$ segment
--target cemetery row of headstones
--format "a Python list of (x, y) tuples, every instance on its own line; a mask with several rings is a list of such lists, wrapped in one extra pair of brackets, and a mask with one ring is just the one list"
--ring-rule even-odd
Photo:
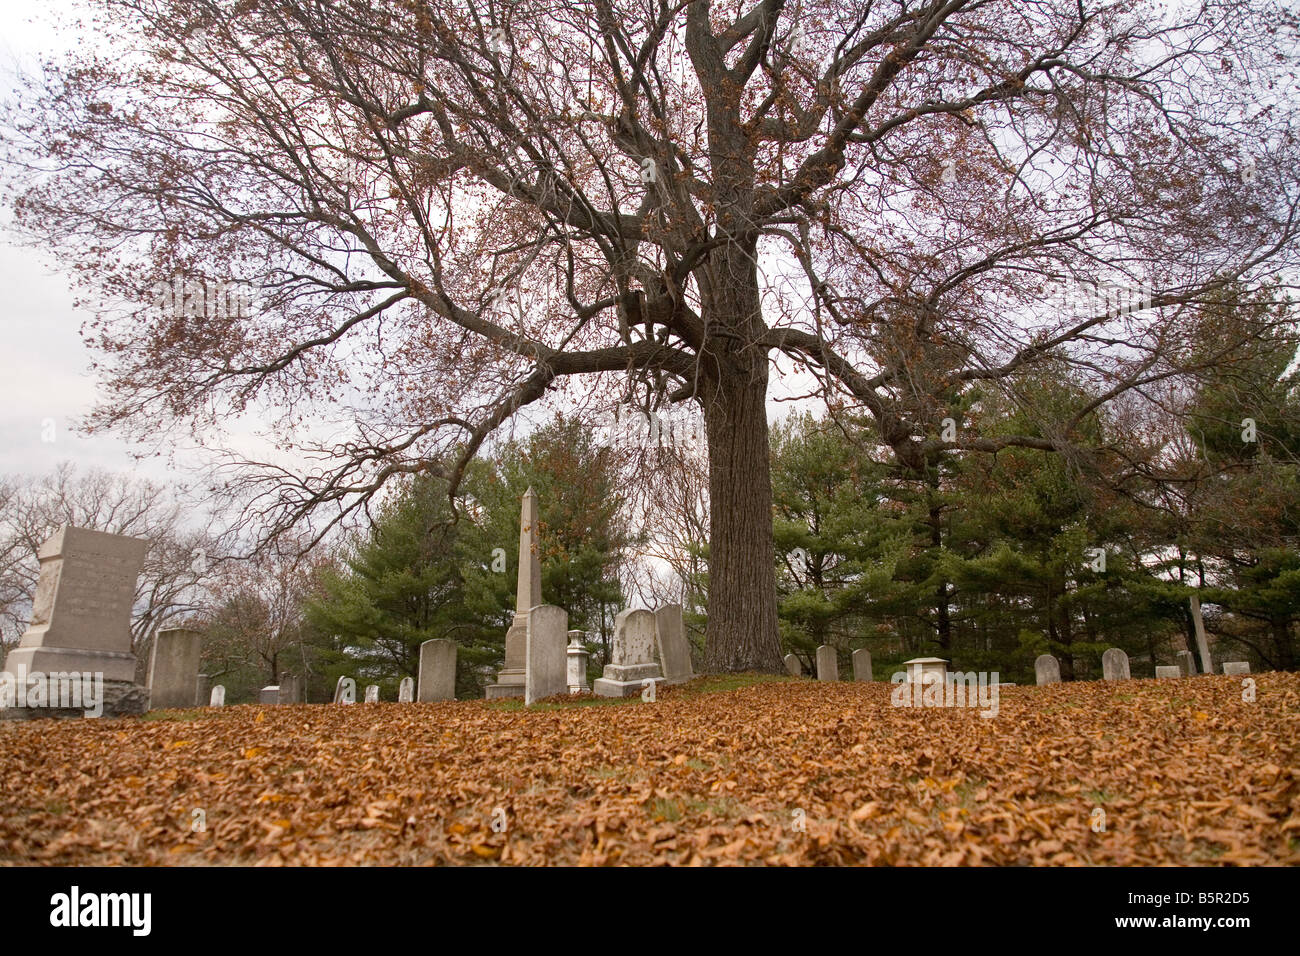
[[(29, 627), (5, 661), (6, 686), (22, 685), (31, 674), (94, 675), (102, 680), (101, 712), (108, 716), (139, 714), (150, 708), (224, 705), (225, 688), (199, 672), (202, 635), (189, 628), (160, 630), (153, 641), (146, 687), (135, 684), (135, 658), (131, 649), (130, 617), (137, 575), (148, 548), (148, 540), (66, 526), (50, 537), (38, 551), (40, 570)], [(523, 696), (526, 703), (557, 694), (587, 692), (587, 656), (581, 631), (569, 631), (567, 611), (541, 602), (537, 501), (531, 487), (522, 500), (518, 583), (515, 616), (506, 638), (505, 665), (487, 690), (488, 698)], [(628, 608), (616, 617), (611, 658), (590, 690), (598, 695), (620, 697), (639, 693), (649, 684), (683, 682), (694, 676), (681, 606), (673, 604), (654, 611)], [(456, 645), (448, 639), (426, 641), (420, 648), (418, 687), (408, 676), (399, 687), (399, 701), (441, 701), (455, 698)], [(285, 673), (278, 684), (261, 688), (258, 701), (267, 704), (301, 703), (304, 690), (299, 676)], [(1102, 655), (1103, 679), (1120, 680), (1130, 678), (1128, 655), (1112, 647)], [(1156, 666), (1158, 678), (1193, 676), (1197, 670), (1191, 651), (1179, 651), (1174, 665)], [(839, 680), (836, 649), (825, 644), (816, 650), (817, 679)], [(1035, 660), (1036, 682), (1041, 685), (1060, 682), (1060, 663), (1049, 654)], [(871, 652), (859, 648), (852, 655), (854, 681), (872, 681)], [(16, 713), (22, 705), (4, 710), (5, 717), (74, 715), (54, 702), (42, 713)], [(335, 701), (355, 700), (355, 681), (340, 677)], [(938, 657), (907, 661), (909, 671), (945, 665)], [(1239, 661), (1222, 664), (1224, 674), (1249, 674), (1248, 663)], [(795, 655), (785, 656), (789, 673), (798, 676), (803, 671)], [(370, 684), (363, 700), (378, 701), (379, 687)], [(1208, 669), (1209, 653), (1198, 631), (1198, 648)]]
[[(1102, 655), (1103, 680), (1124, 680), (1131, 679), (1130, 663), (1127, 653), (1118, 648), (1109, 648)], [(1183, 650), (1176, 652), (1176, 665), (1156, 665), (1155, 677), (1159, 679), (1187, 677), (1195, 676), (1197, 671), (1191, 651)], [(1038, 656), (1035, 661), (1036, 684), (1040, 686), (1061, 682), (1060, 663), (1053, 655), (1044, 654)], [(1229, 675), (1250, 673), (1248, 662), (1222, 662), (1222, 673)]]

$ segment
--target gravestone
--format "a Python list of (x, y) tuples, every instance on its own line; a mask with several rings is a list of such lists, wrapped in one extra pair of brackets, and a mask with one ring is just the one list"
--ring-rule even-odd
[(402, 678), (399, 685), (398, 703), (409, 703), (414, 701), (414, 680), (409, 676)]
[(445, 638), (427, 641), (421, 644), (420, 650), (417, 698), (418, 702), (430, 702), (455, 700), (455, 686), (457, 647), (454, 641)]
[(1250, 666), (1248, 662), (1242, 662), (1223, 662), (1223, 673), (1226, 675), (1238, 675), (1250, 673)]
[(195, 706), (202, 706), (209, 704), (212, 686), (212, 679), (211, 675), (201, 673), (197, 675), (196, 683)]
[(908, 684), (945, 684), (947, 679), (947, 660), (934, 657), (912, 659), (904, 663)]
[(802, 675), (802, 666), (795, 654), (791, 653), (784, 656), (783, 661), (787, 671), (792, 676), (798, 677)]
[(872, 659), (869, 650), (865, 648), (859, 648), (853, 652), (852, 657), (853, 672), (855, 681), (864, 681), (869, 682), (873, 681)]
[(1180, 678), (1184, 676), (1181, 668), (1176, 665), (1159, 665), (1155, 667), (1155, 676), (1157, 679)]
[(216, 707), (224, 706), (225, 698), (225, 686), (219, 684), (212, 687), (210, 693), (209, 706)]
[(838, 670), (838, 660), (835, 648), (825, 644), (818, 647), (816, 651), (816, 660), (817, 680), (822, 681), (838, 681), (839, 677)]
[(593, 691), (597, 696), (612, 697), (625, 697), (640, 694), (645, 680), (661, 680), (662, 673), (654, 658), (655, 640), (655, 615), (644, 609), (625, 609), (616, 617), (610, 664), (605, 666), (602, 676), (593, 683)]
[(1035, 660), (1036, 685), (1041, 686), (1061, 682), (1059, 661), (1051, 654), (1041, 654)]
[(655, 610), (656, 639), (663, 678), (667, 684), (679, 684), (690, 680), (694, 677), (691, 660), (691, 647), (686, 635), (682, 607), (677, 604), (670, 604)]
[(518, 570), (515, 614), (505, 640), (504, 664), (495, 682), (486, 687), (487, 700), (525, 695), (525, 650), (528, 614), (532, 607), (542, 605), (540, 560), (538, 535), (539, 523), (536, 496), (531, 486), (522, 498), (521, 509)]
[(269, 685), (261, 688), (259, 692), (259, 704), (270, 705), (275, 705), (279, 703), (279, 695), (280, 689), (279, 685)]
[(356, 687), (355, 680), (349, 677), (341, 676), (336, 683), (336, 689), (334, 693), (333, 702), (336, 704), (351, 705), (356, 703)]
[(525, 648), (526, 675), (524, 703), (528, 706), (541, 699), (567, 693), (567, 653), (568, 613), (561, 608), (549, 605), (540, 605), (531, 609), (527, 617)]
[(368, 685), (365, 689), (364, 703), (374, 703), (379, 702), (379, 687), (376, 685)]
[[(130, 625), (137, 577), (150, 541), (64, 525), (38, 548), (40, 568), (32, 605), (31, 622), (17, 645), (9, 653), (4, 666), (16, 683), (27, 683), (29, 676), (52, 673), (103, 675), (102, 713), (106, 716), (140, 715), (148, 708), (148, 690), (135, 683), (136, 659), (133, 653)], [(4, 717), (19, 719), (43, 716), (82, 716), (82, 712), (12, 708), (2, 712)]]
[(1125, 680), (1130, 679), (1130, 671), (1128, 655), (1122, 649), (1114, 648), (1109, 648), (1102, 654), (1103, 680)]
[(569, 630), (568, 635), (569, 642), (567, 649), (567, 685), (570, 694), (577, 694), (591, 691), (586, 674), (589, 657), (589, 653), (584, 646), (585, 632), (578, 630)]
[(294, 674), (285, 673), (280, 676), (279, 704), (297, 704), (302, 702), (302, 681), (300, 677)]
[(1181, 672), (1181, 676), (1188, 677), (1195, 676), (1196, 672), (1196, 666), (1193, 654), (1187, 650), (1181, 650), (1176, 653), (1176, 662)]
[(148, 683), (151, 709), (194, 707), (201, 651), (202, 635), (197, 630), (181, 628), (160, 630), (155, 637), (150, 656)]

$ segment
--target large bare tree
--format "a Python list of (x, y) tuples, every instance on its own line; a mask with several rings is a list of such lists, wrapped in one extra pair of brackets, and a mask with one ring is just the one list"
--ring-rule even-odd
[[(1070, 449), (1072, 432), (1094, 407), (1198, 371), (1176, 360), (1185, 312), (1227, 281), (1252, 281), (1295, 264), (1294, 13), (1266, 2), (1158, 4), (1085, 0), (614, 0), (483, 2), (443, 0), (105, 0), (94, 5), (95, 43), (31, 83), (8, 115), (16, 213), (35, 238), (64, 251), (104, 301), (134, 301), (139, 307), (104, 308), (86, 331), (103, 356), (106, 393), (91, 423), (154, 439), (181, 424), (212, 441), (230, 416), (256, 409), (297, 459), (241, 471), (246, 500), (272, 531), (325, 514), (325, 527), (357, 511), (396, 473), (436, 470), (455, 480), (484, 441), (525, 406), (551, 397), (601, 411), (620, 399), (651, 410), (694, 402), (705, 418), (709, 467), (709, 670), (779, 669), (768, 451), (768, 391), (774, 367), (835, 409), (866, 410), (902, 467), (921, 474), (947, 450)], [(983, 434), (968, 407), (973, 387), (1016, 392), (1017, 377), (1044, 360), (1071, 362), (1093, 386), (1088, 401), (1025, 435)], [(254, 309), (215, 283), (244, 280), (262, 290)]]

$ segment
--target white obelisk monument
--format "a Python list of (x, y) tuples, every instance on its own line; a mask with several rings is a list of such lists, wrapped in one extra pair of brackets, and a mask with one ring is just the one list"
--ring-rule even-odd
[(525, 687), (527, 616), (530, 609), (542, 603), (540, 558), (538, 547), (538, 508), (534, 491), (530, 486), (522, 499), (516, 606), (513, 622), (506, 635), (504, 668), (497, 675), (497, 682), (486, 687), (486, 698), (493, 699), (525, 695)]

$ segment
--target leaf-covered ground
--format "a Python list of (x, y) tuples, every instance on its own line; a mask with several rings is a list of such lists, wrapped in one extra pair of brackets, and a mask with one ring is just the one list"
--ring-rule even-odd
[(997, 718), (984, 719), (977, 710), (891, 707), (889, 685), (780, 680), (703, 681), (663, 692), (656, 703), (587, 701), (522, 711), (517, 702), (224, 708), (154, 713), (149, 719), (45, 721), (0, 724), (0, 864), (714, 864), (1271, 864), (1300, 862), (1300, 789), (1297, 766), (1300, 674), (1261, 674), (1254, 702), (1243, 701), (1241, 677), (1082, 683), (1003, 689)]

